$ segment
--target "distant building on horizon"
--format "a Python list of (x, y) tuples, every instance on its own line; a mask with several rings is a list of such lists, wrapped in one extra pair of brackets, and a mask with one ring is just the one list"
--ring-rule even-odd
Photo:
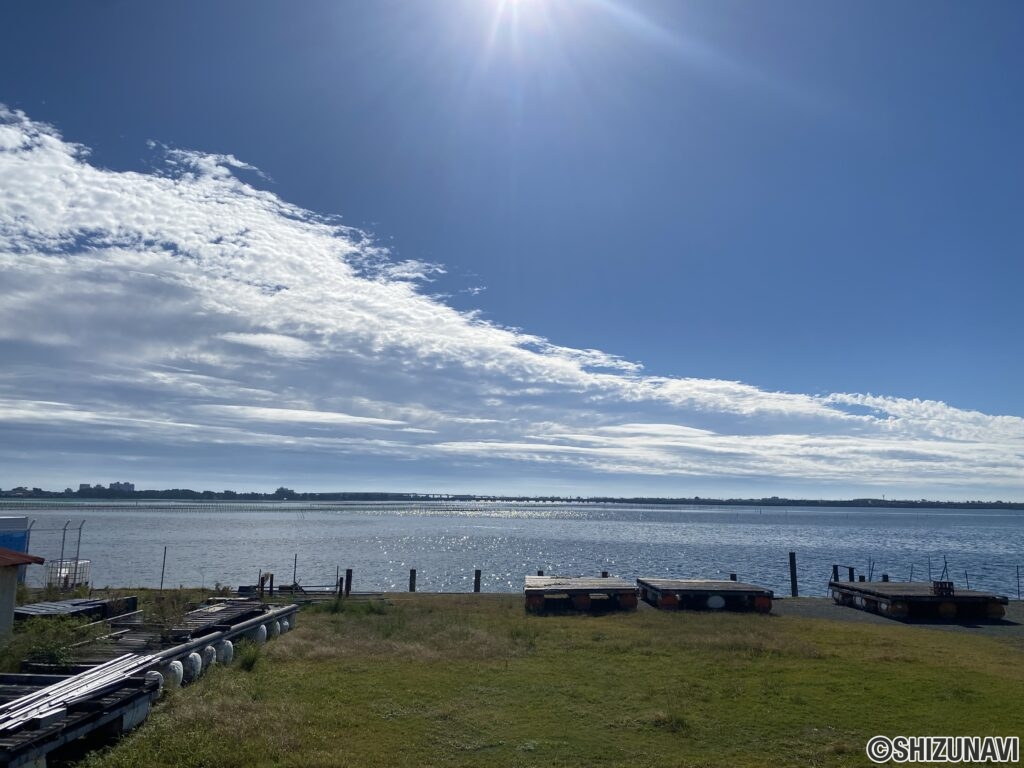
[(128, 492), (134, 492), (135, 488), (134, 483), (128, 482), (113, 482), (109, 484), (109, 490), (113, 491)]

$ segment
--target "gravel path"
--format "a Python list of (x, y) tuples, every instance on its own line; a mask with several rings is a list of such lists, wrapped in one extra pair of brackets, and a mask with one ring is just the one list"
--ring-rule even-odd
[(882, 625), (900, 625), (920, 628), (925, 631), (956, 631), (1005, 640), (1024, 651), (1024, 601), (1010, 600), (1004, 620), (995, 622), (975, 623), (921, 622), (898, 621), (857, 609), (837, 605), (831, 598), (777, 598), (773, 603), (772, 615), (800, 617)]

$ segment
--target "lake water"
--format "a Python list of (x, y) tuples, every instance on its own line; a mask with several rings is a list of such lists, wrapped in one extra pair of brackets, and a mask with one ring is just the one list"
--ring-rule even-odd
[[(796, 551), (801, 595), (824, 595), (833, 562), (899, 580), (928, 578), (938, 578), (944, 566), (958, 587), (969, 586), (1018, 597), (1018, 566), (1024, 566), (1024, 512), (995, 510), (732, 507), (549, 503), (301, 503), (250, 504), (98, 503), (5, 504), (0, 514), (24, 514), (33, 522), (30, 551), (50, 559), (59, 558), (63, 536), (65, 557), (74, 557), (81, 524), (81, 558), (91, 560), (93, 586), (159, 587), (164, 546), (167, 550), (165, 585), (255, 584), (260, 572), (273, 571), (277, 584), (291, 583), (293, 574), (306, 586), (332, 584), (338, 569), (353, 568), (356, 591), (406, 589), (409, 569), (417, 568), (419, 591), (472, 591), (473, 569), (481, 569), (483, 591), (520, 591), (526, 574), (597, 575), (603, 570), (622, 577), (728, 578), (728, 573), (789, 595), (788, 552)], [(30, 568), (29, 584), (41, 584), (43, 567)]]

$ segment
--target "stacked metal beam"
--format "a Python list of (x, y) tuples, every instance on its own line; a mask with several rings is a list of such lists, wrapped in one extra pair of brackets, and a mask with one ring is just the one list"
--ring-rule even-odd
[(91, 698), (102, 692), (119, 686), (127, 678), (142, 672), (158, 660), (160, 656), (126, 654), (111, 661), (7, 703), (0, 708), (0, 732), (15, 730), (32, 721), (43, 722), (62, 716), (73, 703)]

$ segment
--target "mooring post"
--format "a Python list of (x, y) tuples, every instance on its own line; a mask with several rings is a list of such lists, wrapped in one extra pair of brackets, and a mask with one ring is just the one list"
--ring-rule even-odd
[(416, 592), (416, 577), (417, 573), (415, 568), (410, 569), (409, 578), (409, 592)]
[(269, 576), (269, 595), (272, 599), (274, 595), (274, 575), (272, 572)]
[(479, 593), (481, 586), (481, 569), (474, 569), (474, 576), (473, 589), (474, 593)]
[(866, 576), (863, 574), (859, 574), (858, 577), (858, 581), (861, 582), (866, 582)]
[(345, 597), (349, 596), (351, 591), (352, 585), (353, 573), (353, 569), (347, 568), (345, 572), (344, 580), (345, 578), (344, 593)]
[(838, 582), (839, 578), (838, 573), (839, 566), (837, 564), (833, 564), (832, 568), (832, 572), (831, 581)]
[(737, 581), (737, 574), (735, 573), (730, 573), (729, 576), (729, 580), (735, 582)]
[(796, 556), (796, 552), (789, 552), (789, 559), (790, 577), (791, 585), (791, 593), (792, 597), (798, 597), (798, 588), (797, 573)]
[(1020, 568), (1019, 563), (1016, 567), (1017, 586), (1018, 600), (1021, 601), (1020, 573)]
[(542, 577), (544, 576), (544, 571), (541, 569), (540, 568), (537, 572), (537, 576)]
[(292, 582), (293, 588), (297, 583), (297, 552), (294, 556), (293, 573), (293, 578)]
[(264, 581), (262, 571), (260, 568), (257, 582), (258, 588), (258, 594), (262, 600), (264, 593)]
[(336, 566), (336, 579), (335, 583), (336, 587), (336, 596), (341, 597), (343, 593), (343, 582), (340, 575), (340, 566)]
[(604, 578), (608, 578), (609, 574), (610, 573), (606, 570), (603, 570), (601, 573), (601, 577)]
[(889, 582), (889, 576), (886, 572), (881, 575), (882, 582)]
[(853, 582), (855, 581), (855, 571), (854, 567), (848, 567), (848, 581)]

